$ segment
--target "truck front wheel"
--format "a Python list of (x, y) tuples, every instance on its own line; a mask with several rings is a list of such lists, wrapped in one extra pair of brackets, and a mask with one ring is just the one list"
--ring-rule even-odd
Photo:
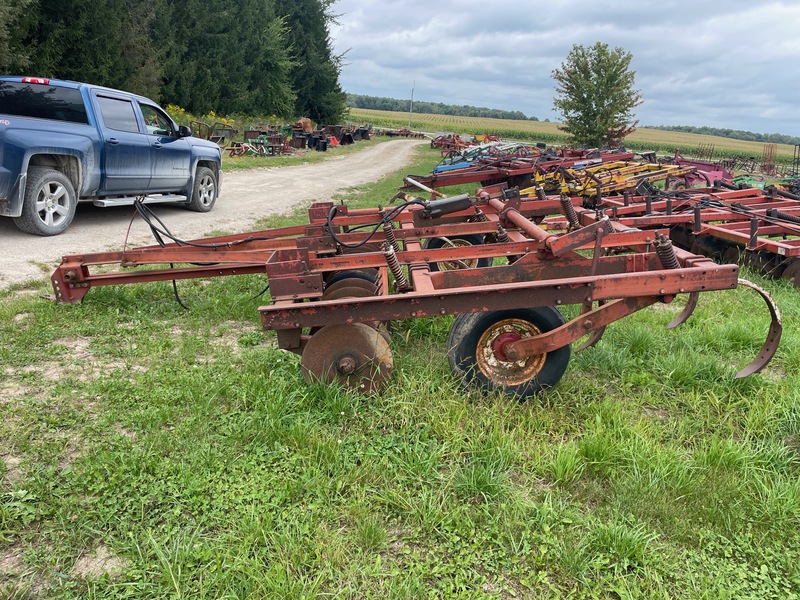
[(33, 167), (28, 170), (27, 182), (21, 215), (13, 219), (16, 226), (21, 230), (27, 233), (43, 236), (51, 236), (60, 234), (69, 226), (72, 221), (76, 211), (77, 199), (75, 191), (71, 182), (64, 174), (54, 169), (38, 167)]
[(206, 167), (198, 167), (196, 174), (192, 196), (188, 205), (188, 209), (199, 212), (209, 212), (213, 207), (217, 198), (218, 192), (217, 178), (212, 170)]

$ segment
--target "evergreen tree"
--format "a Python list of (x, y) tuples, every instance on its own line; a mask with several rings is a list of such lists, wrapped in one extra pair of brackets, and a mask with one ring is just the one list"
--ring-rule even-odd
[(149, 97), (157, 101), (160, 100), (162, 83), (164, 76), (164, 58), (170, 38), (163, 39), (155, 34), (159, 23), (170, 23), (170, 11), (164, 0), (125, 0), (125, 16), (120, 31), (122, 37), (120, 41), (123, 48), (124, 66), (126, 73), (126, 80), (123, 89)]
[(290, 116), (293, 112), (293, 97), (289, 77), (290, 64), (285, 28), (276, 14), (272, 0), (242, 0), (232, 3), (227, 0), (170, 0), (173, 10), (173, 22), (171, 28), (177, 41), (169, 51), (165, 67), (166, 76), (163, 88), (164, 101), (174, 103), (196, 113), (206, 113), (212, 110), (222, 113), (241, 112)]
[(274, 115), (284, 118), (306, 115), (323, 122), (335, 122), (345, 111), (344, 96), (339, 85), (340, 58), (332, 56), (328, 27), (333, 17), (329, 10), (334, 0), (107, 0), (0, 0), (0, 68), (6, 72), (24, 71), (30, 75), (83, 81), (140, 93), (164, 104), (173, 103), (199, 115), (210, 112)]
[(11, 73), (20, 71), (28, 65), (28, 55), (21, 41), (22, 25), (25, 21), (24, 15), (34, 0), (11, 0), (6, 3), (0, 3), (0, 72), (6, 72)]
[(285, 0), (280, 4), (291, 36), (292, 57), (295, 63), (291, 73), (293, 88), (296, 94), (295, 111), (299, 116), (306, 116), (320, 123), (335, 123), (342, 119), (346, 112), (346, 95), (340, 87), (339, 78), (342, 57), (333, 55), (328, 26), (336, 19), (331, 9), (336, 0)]
[(27, 33), (26, 42), (31, 50), (31, 68), (37, 75), (90, 82), (113, 87), (125, 87), (128, 74), (122, 41), (123, 22), (125, 15), (125, 0), (39, 0), (35, 20)]

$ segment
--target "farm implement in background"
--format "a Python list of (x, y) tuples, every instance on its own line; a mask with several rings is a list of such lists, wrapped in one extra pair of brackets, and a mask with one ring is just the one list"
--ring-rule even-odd
[(432, 171), (436, 173), (470, 167), (475, 161), (484, 159), (526, 157), (539, 152), (521, 143), (493, 141), (482, 144), (468, 147), (459, 151), (451, 150), (444, 154), (441, 162)]
[(493, 134), (480, 134), (472, 136), (457, 134), (441, 134), (434, 137), (430, 142), (431, 148), (437, 148), (441, 150), (442, 156), (452, 156), (464, 153), (475, 147), (484, 146), (497, 143), (501, 141), (501, 137)]
[[(299, 354), (303, 374), (307, 381), (330, 383), (363, 392), (379, 392), (389, 383), (393, 367), (389, 330), (394, 320), (456, 315), (447, 340), (448, 363), (454, 376), (466, 386), (525, 397), (554, 386), (566, 372), (573, 343), (581, 350), (599, 343), (607, 325), (652, 305), (672, 302), (679, 294), (688, 298), (684, 309), (667, 327), (674, 328), (689, 319), (701, 294), (744, 287), (755, 289), (767, 303), (771, 318), (767, 339), (756, 358), (736, 374), (741, 378), (762, 370), (775, 354), (782, 333), (778, 309), (765, 291), (738, 278), (737, 264), (720, 265), (707, 258), (672, 246), (665, 229), (637, 229), (622, 221), (572, 203), (570, 199), (524, 201), (516, 191), (496, 188), (430, 201), (399, 194), (405, 202), (394, 208), (354, 209), (328, 202), (310, 206), (308, 224), (113, 252), (65, 256), (51, 277), (57, 301), (76, 304), (95, 286), (261, 273), (268, 277), (271, 303), (259, 308), (264, 328), (276, 331), (279, 348)], [(558, 308), (575, 304), (577, 316), (567, 319)], [(172, 234), (154, 227), (158, 239)]]
[(674, 156), (670, 161), (671, 164), (683, 167), (694, 167), (693, 171), (682, 179), (674, 179), (666, 189), (687, 189), (697, 187), (710, 186), (714, 181), (721, 180), (729, 180), (733, 179), (733, 174), (726, 161), (714, 162), (709, 160), (695, 159), (689, 159), (685, 158), (681, 155), (680, 150), (676, 150)]
[(532, 180), (534, 185), (519, 192), (524, 197), (535, 197), (555, 193), (599, 199), (608, 194), (637, 190), (647, 191), (652, 184), (661, 181), (671, 182), (692, 177), (696, 171), (696, 167), (624, 161), (617, 161), (596, 165), (568, 168), (557, 165), (540, 172), (534, 172)]
[(527, 187), (531, 185), (534, 173), (545, 173), (549, 169), (554, 169), (558, 167), (570, 168), (582, 165), (593, 165), (613, 161), (626, 161), (633, 160), (635, 154), (622, 150), (605, 151), (589, 150), (580, 150), (538, 151), (534, 156), (523, 155), (515, 149), (511, 154), (500, 156), (491, 156), (477, 159), (463, 168), (450, 170), (425, 176), (408, 175), (404, 183), (403, 189), (412, 190), (417, 185), (409, 182), (408, 177), (428, 188), (439, 188), (456, 185), (479, 183), (484, 186), (506, 182), (509, 187)]
[(781, 277), (800, 286), (800, 196), (768, 185), (765, 189), (745, 187), (740, 188), (724, 181), (716, 181), (713, 187), (639, 196), (605, 197), (601, 205), (601, 212), (630, 226), (644, 229), (669, 227), (671, 240), (682, 247), (727, 263), (745, 262), (752, 267), (774, 277)]

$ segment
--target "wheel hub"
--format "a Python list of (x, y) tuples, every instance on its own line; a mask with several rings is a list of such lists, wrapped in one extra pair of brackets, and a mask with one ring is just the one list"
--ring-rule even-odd
[[(465, 268), (475, 268), (478, 263), (478, 259), (462, 259), (464, 260), (446, 261), (442, 261), (438, 263), (440, 270), (444, 271), (464, 269)], [(448, 239), (443, 247), (450, 248), (457, 248), (470, 247), (473, 245), (470, 242), (462, 239), (456, 239), (450, 240)]]
[(476, 360), (477, 365), (486, 377), (505, 386), (511, 386), (520, 385), (534, 378), (542, 369), (546, 361), (546, 354), (527, 356), (515, 361), (509, 360), (503, 351), (503, 345), (525, 338), (536, 336), (542, 333), (536, 326), (529, 322), (521, 319), (506, 319), (496, 323), (485, 331), (479, 340), (477, 347)]
[(504, 354), (503, 345), (515, 342), (521, 339), (521, 336), (515, 332), (506, 332), (497, 336), (492, 343), (492, 349), (497, 359), (504, 362), (510, 362), (508, 357)]
[(354, 356), (348, 355), (344, 355), (339, 358), (337, 365), (337, 371), (342, 374), (347, 375), (354, 373), (357, 367), (357, 362)]
[(393, 370), (393, 359), (389, 345), (381, 332), (363, 323), (335, 324), (322, 327), (308, 340), (302, 354), (301, 361), (303, 375), (307, 382), (312, 383), (334, 384), (349, 390), (365, 393), (378, 393), (384, 389)]

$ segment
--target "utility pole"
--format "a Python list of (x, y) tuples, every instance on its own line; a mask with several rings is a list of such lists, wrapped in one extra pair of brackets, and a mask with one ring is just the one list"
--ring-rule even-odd
[(411, 130), (411, 122), (413, 106), (414, 91), (415, 85), (415, 79), (412, 84), (411, 98), (409, 112), (409, 116), (408, 129)]

